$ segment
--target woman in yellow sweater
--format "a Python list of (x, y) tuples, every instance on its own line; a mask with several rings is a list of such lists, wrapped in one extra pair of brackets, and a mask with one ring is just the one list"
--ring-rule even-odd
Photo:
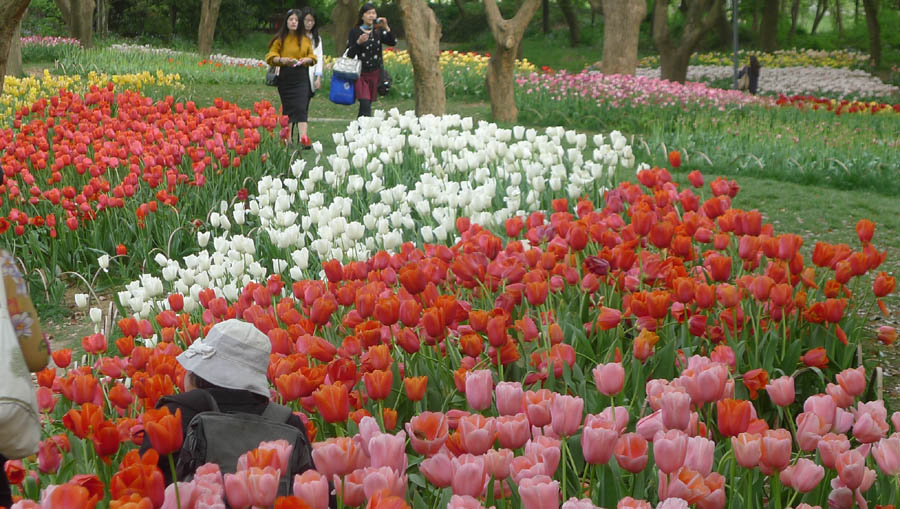
[(288, 115), (291, 125), (291, 139), (293, 143), (295, 129), (300, 143), (305, 148), (310, 148), (310, 141), (307, 135), (308, 105), (311, 94), (309, 75), (309, 66), (317, 64), (310, 37), (301, 21), (301, 10), (292, 8), (287, 14), (278, 32), (270, 43), (268, 52), (265, 59), (268, 64), (280, 67), (277, 82), (277, 86), (282, 105), (282, 114)]

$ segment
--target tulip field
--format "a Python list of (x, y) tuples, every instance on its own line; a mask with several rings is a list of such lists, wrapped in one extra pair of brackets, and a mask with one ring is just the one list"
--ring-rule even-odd
[[(881, 396), (878, 358), (868, 355), (873, 342), (889, 347), (898, 339), (895, 327), (872, 322), (891, 313), (897, 285), (885, 245), (893, 234), (868, 219), (854, 220), (839, 242), (813, 241), (754, 210), (735, 207), (742, 180), (693, 163), (701, 158), (669, 146), (662, 161), (650, 159), (650, 145), (627, 132), (544, 126), (523, 107), (527, 125), (502, 125), (459, 115), (421, 116), (391, 108), (342, 126), (304, 152), (291, 149), (286, 118), (266, 99), (246, 109), (222, 96), (209, 104), (183, 98), (185, 84), (262, 79), (252, 61), (217, 58), (198, 66), (189, 54), (110, 48), (97, 50), (101, 64), (123, 50), (142, 55), (87, 79), (89, 54), (68, 49), (69, 74), (11, 82), (0, 100), (0, 160), (7, 179), (0, 192), (0, 243), (25, 266), (33, 290), (63, 298), (63, 279), (76, 289), (75, 302), (97, 327), (75, 345), (54, 345), (51, 365), (35, 375), (44, 438), (36, 455), (4, 464), (17, 501), (12, 508), (328, 508), (330, 499), (340, 508), (810, 508), (896, 507), (900, 502), (900, 412), (890, 413)], [(185, 371), (175, 358), (215, 324), (233, 317), (250, 322), (272, 342), (268, 376), (272, 400), (289, 406), (305, 423), (316, 467), (278, 485), (291, 454), (284, 441), (263, 442), (239, 459), (236, 473), (206, 463), (191, 478), (166, 486), (161, 468), (183, 445), (181, 414), (154, 408), (161, 397), (185, 391)], [(842, 122), (895, 121), (895, 110), (837, 117), (831, 110), (855, 107), (812, 97), (775, 99), (641, 78), (541, 72), (519, 62), (517, 97), (566, 104), (577, 120), (628, 109), (675, 120), (678, 111), (774, 111), (808, 115), (814, 103)], [(478, 55), (444, 55), (445, 73), (460, 71), (460, 84), (485, 70)], [(114, 305), (100, 306), (98, 278), (114, 282), (105, 289)], [(392, 54), (389, 66), (409, 65), (406, 54)]]

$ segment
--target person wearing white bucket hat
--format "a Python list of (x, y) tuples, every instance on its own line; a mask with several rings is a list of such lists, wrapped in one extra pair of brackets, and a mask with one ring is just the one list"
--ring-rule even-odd
[[(231, 319), (215, 324), (203, 338), (195, 342), (176, 358), (186, 371), (184, 381), (185, 392), (161, 398), (157, 404), (157, 408), (166, 407), (174, 414), (180, 408), (182, 416), (182, 428), (185, 435), (193, 418), (200, 413), (214, 411), (229, 414), (242, 413), (269, 416), (270, 393), (267, 375), (271, 345), (269, 338), (252, 324), (236, 319)], [(306, 433), (306, 427), (298, 415), (291, 413), (284, 423), (302, 430), (302, 443), (309, 454), (293, 455), (307, 463), (295, 465), (297, 472), (314, 467), (311, 458), (311, 448)], [(167, 484), (172, 482), (167, 456), (161, 457), (159, 464)], [(146, 436), (141, 448), (141, 453), (152, 447)], [(173, 456), (178, 459), (180, 451), (176, 451)], [(183, 474), (178, 472), (179, 481)]]

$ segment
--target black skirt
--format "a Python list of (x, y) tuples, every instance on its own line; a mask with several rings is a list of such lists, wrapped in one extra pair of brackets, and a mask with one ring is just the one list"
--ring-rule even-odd
[(277, 87), (282, 105), (282, 114), (288, 116), (291, 123), (308, 122), (308, 107), (311, 95), (311, 90), (309, 78), (309, 68), (305, 66), (297, 66), (295, 67), (281, 67), (277, 82)]

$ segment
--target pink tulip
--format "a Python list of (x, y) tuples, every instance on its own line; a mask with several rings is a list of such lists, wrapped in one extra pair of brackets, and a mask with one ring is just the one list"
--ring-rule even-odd
[(714, 458), (715, 442), (703, 437), (696, 436), (687, 439), (687, 445), (684, 466), (698, 472), (704, 477), (709, 475), (712, 469)]
[(865, 464), (865, 457), (856, 450), (851, 450), (842, 453), (837, 457), (836, 468), (841, 482), (851, 490), (855, 490), (862, 484), (866, 469)]
[(731, 437), (731, 441), (735, 457), (739, 465), (745, 468), (751, 469), (758, 466), (761, 456), (761, 436), (757, 434), (744, 432), (737, 435), (738, 436)]
[[(275, 451), (276, 459), (278, 464), (277, 467), (281, 472), (288, 472), (289, 463), (293, 446), (285, 440), (264, 442), (260, 443), (257, 449), (262, 449)], [(248, 459), (246, 454), (240, 456), (237, 463), (237, 470), (245, 470), (248, 468), (247, 463)]]
[(551, 405), (554, 397), (554, 393), (547, 389), (541, 389), (537, 391), (526, 391), (525, 396), (525, 400), (526, 412), (531, 425), (539, 427), (545, 426), (551, 423)]
[(312, 509), (327, 509), (329, 502), (329, 491), (328, 478), (312, 468), (294, 477), (293, 486), (293, 495), (302, 500)]
[(602, 465), (607, 463), (611, 457), (614, 451), (615, 445), (618, 439), (618, 433), (613, 429), (611, 429), (611, 423), (595, 415), (589, 414), (585, 419), (581, 437), (581, 442), (583, 457), (587, 463), (597, 465)]
[(12, 505), (9, 509), (42, 509), (41, 504), (32, 500), (26, 499), (22, 499)]
[(540, 475), (534, 477), (523, 479), (519, 485), (518, 489), (524, 509), (559, 509), (559, 482), (553, 480), (549, 477), (545, 475)]
[(392, 468), (398, 472), (406, 472), (408, 464), (408, 458), (405, 451), (406, 447), (406, 434), (403, 430), (396, 434), (380, 433), (369, 440), (368, 445), (371, 467), (378, 467), (386, 466)]
[(61, 463), (61, 455), (55, 442), (51, 439), (46, 439), (40, 443), (38, 453), (38, 469), (43, 473), (56, 473)]
[(652, 410), (655, 411), (661, 409), (661, 397), (669, 388), (669, 381), (665, 379), (650, 379), (645, 385), (646, 398)]
[(583, 398), (566, 395), (557, 394), (551, 405), (551, 426), (554, 432), (560, 436), (570, 436), (576, 433), (581, 425), (584, 403)]
[(343, 477), (337, 476), (333, 476), (334, 490), (336, 494), (340, 494), (343, 498), (343, 505), (351, 507), (362, 505), (366, 500), (364, 489), (365, 468), (360, 468)]
[(513, 458), (510, 464), (510, 476), (517, 485), (525, 478), (533, 477), (539, 475), (546, 475), (543, 461), (539, 458), (537, 459), (527, 456), (518, 456)]
[(883, 401), (873, 401), (866, 403), (860, 402), (857, 407), (856, 418), (853, 428), (853, 434), (861, 443), (870, 443), (875, 442), (884, 437), (889, 429), (889, 426), (886, 420), (887, 414)]
[(424, 460), (419, 464), (419, 468), (424, 476), (430, 483), (439, 488), (450, 487), (453, 478), (452, 471), (451, 456), (444, 448), (442, 451)]
[(831, 383), (828, 383), (826, 387), (826, 393), (831, 396), (838, 408), (846, 408), (852, 405), (855, 399), (849, 394), (839, 385)]
[(643, 500), (638, 500), (629, 496), (620, 500), (617, 504), (617, 509), (652, 509), (652, 505), (650, 503)]
[(826, 394), (819, 394), (808, 397), (804, 403), (803, 408), (804, 412), (813, 412), (820, 416), (829, 428), (833, 425), (835, 418), (836, 405), (832, 397)]
[(835, 415), (835, 419), (832, 425), (831, 431), (835, 433), (846, 433), (853, 427), (854, 421), (854, 414), (841, 408), (836, 408)]
[(510, 466), (514, 456), (513, 450), (507, 449), (489, 449), (483, 456), (485, 467), (487, 474), (495, 479), (500, 480), (506, 479), (510, 474)]
[(271, 466), (263, 469), (252, 467), (252, 468), (224, 476), (225, 491), (229, 505), (235, 508), (253, 506), (272, 506), (277, 495), (278, 485), (280, 477), (279, 471)]
[(35, 394), (39, 409), (42, 412), (52, 412), (58, 399), (53, 396), (53, 391), (49, 388), (41, 386), (36, 389)]
[(660, 502), (656, 507), (656, 509), (688, 509), (689, 506), (686, 500), (679, 498), (668, 498)]
[(646, 466), (648, 459), (648, 450), (647, 441), (635, 433), (628, 433), (619, 437), (614, 452), (618, 464), (622, 468), (632, 473), (637, 473), (643, 470)]
[(358, 425), (359, 435), (358, 433), (359, 438), (357, 442), (366, 456), (370, 456), (370, 452), (368, 448), (368, 444), (372, 438), (382, 433), (382, 429), (375, 418), (371, 416), (364, 416), (360, 421)]
[(897, 476), (900, 472), (900, 434), (895, 433), (889, 438), (884, 438), (872, 447), (872, 454), (881, 470), (889, 477)]
[(762, 436), (760, 466), (775, 471), (780, 471), (790, 464), (792, 444), (792, 437), (789, 431), (782, 429), (776, 429), (774, 430), (767, 430)]
[(578, 499), (572, 496), (570, 499), (564, 502), (561, 509), (597, 509), (597, 506), (594, 505), (590, 499), (586, 498), (582, 499)]
[(798, 414), (796, 419), (797, 429), (797, 437), (801, 450), (808, 452), (815, 450), (823, 435), (829, 431), (829, 428), (820, 416), (812, 412), (803, 412)]
[(806, 458), (800, 458), (796, 464), (788, 467), (781, 471), (780, 478), (783, 485), (790, 486), (795, 490), (801, 493), (807, 493), (815, 488), (825, 476), (825, 468)]
[(514, 415), (523, 411), (524, 393), (521, 382), (504, 382), (497, 383), (496, 390), (496, 402), (499, 415)]
[(391, 467), (384, 466), (382, 467), (369, 467), (364, 470), (363, 484), (363, 488), (366, 498), (370, 499), (374, 494), (383, 490), (387, 490), (391, 495), (403, 498), (406, 496), (407, 486), (407, 477), (405, 474), (401, 475)]
[(476, 456), (482, 454), (492, 447), (497, 435), (495, 427), (495, 418), (486, 418), (479, 414), (472, 414), (460, 419), (458, 429), (461, 435), (461, 441), (466, 451)]
[(615, 362), (605, 364), (598, 364), (593, 370), (594, 380), (598, 391), (607, 396), (613, 396), (618, 394), (624, 388), (625, 372), (621, 363)]
[[(425, 411), (412, 417), (405, 426), (411, 445), (417, 454), (428, 456), (433, 455), (439, 451), (446, 441), (448, 437), (449, 425), (446, 415), (436, 412)], [(434, 436), (426, 432), (432, 429), (435, 431)]]
[(896, 432), (900, 432), (900, 411), (896, 411), (898, 412), (894, 412), (891, 416), (891, 421), (893, 425), (895, 433)]
[(630, 418), (627, 407), (621, 406), (617, 406), (615, 407), (607, 407), (598, 414), (598, 416), (612, 423), (614, 423), (616, 431), (620, 434), (622, 434), (628, 425)]
[(466, 389), (466, 398), (469, 405), (472, 409), (479, 411), (487, 409), (491, 407), (493, 388), (493, 382), (490, 370), (477, 370), (467, 372), (465, 385)]
[(831, 469), (835, 469), (839, 455), (849, 450), (851, 444), (845, 435), (841, 434), (827, 433), (822, 438), (817, 445), (817, 449), (824, 466)]
[[(192, 507), (198, 497), (197, 486), (194, 482), (180, 482), (171, 484), (166, 487), (162, 509), (179, 509), (178, 500), (180, 496), (182, 506)], [(234, 488), (235, 494), (235, 502), (240, 503), (247, 502), (243, 505), (231, 504), (235, 507), (245, 507), (249, 506), (249, 497), (245, 489), (239, 486)], [(44, 496), (48, 495), (50, 491), (50, 486), (44, 492)], [(42, 505), (46, 505), (45, 504), (42, 497)], [(177, 483), (177, 497), (176, 494), (176, 485)]]
[(524, 455), (528, 456), (535, 461), (541, 461), (544, 465), (545, 474), (551, 476), (555, 473), (560, 461), (561, 455), (561, 444), (560, 440), (547, 436), (538, 436), (526, 443), (524, 449)]
[(675, 429), (683, 431), (687, 430), (690, 423), (691, 415), (691, 397), (685, 392), (671, 390), (662, 394), (660, 398), (662, 413), (662, 423), (665, 429)]
[(662, 416), (662, 410), (657, 410), (639, 420), (636, 426), (636, 433), (648, 441), (652, 441), (658, 431), (665, 431), (666, 429), (663, 423)]
[(527, 417), (523, 412), (513, 416), (502, 416), (495, 419), (495, 423), (498, 441), (502, 448), (517, 449), (523, 447), (530, 437), (530, 430), (529, 421)]
[(654, 436), (653, 444), (654, 458), (658, 467), (663, 473), (670, 474), (684, 465), (688, 441), (688, 437), (684, 432), (677, 430), (670, 430), (665, 432), (660, 431)]
[(453, 494), (460, 495), (468, 495), (476, 498), (480, 497), (485, 486), (486, 472), (483, 458), (468, 454), (465, 454), (451, 459), (452, 471), (452, 477), (451, 486)]
[(790, 406), (795, 401), (795, 387), (793, 377), (789, 376), (783, 376), (769, 382), (765, 389), (773, 403), (779, 406), (784, 407)]
[(854, 500), (854, 493), (849, 488), (841, 486), (839, 487), (833, 488), (828, 497), (828, 507), (831, 509), (849, 509), (853, 506)]
[(866, 378), (865, 369), (862, 365), (856, 368), (847, 369), (837, 374), (836, 379), (840, 386), (846, 393), (852, 397), (860, 396), (865, 391), (866, 385)]
[(350, 473), (363, 465), (364, 461), (364, 456), (360, 446), (349, 437), (334, 437), (322, 442), (316, 442), (312, 444), (312, 457), (318, 471), (327, 477), (335, 475), (342, 476)]
[(468, 496), (453, 495), (450, 500), (447, 506), (447, 509), (484, 509), (484, 507), (478, 499)]

